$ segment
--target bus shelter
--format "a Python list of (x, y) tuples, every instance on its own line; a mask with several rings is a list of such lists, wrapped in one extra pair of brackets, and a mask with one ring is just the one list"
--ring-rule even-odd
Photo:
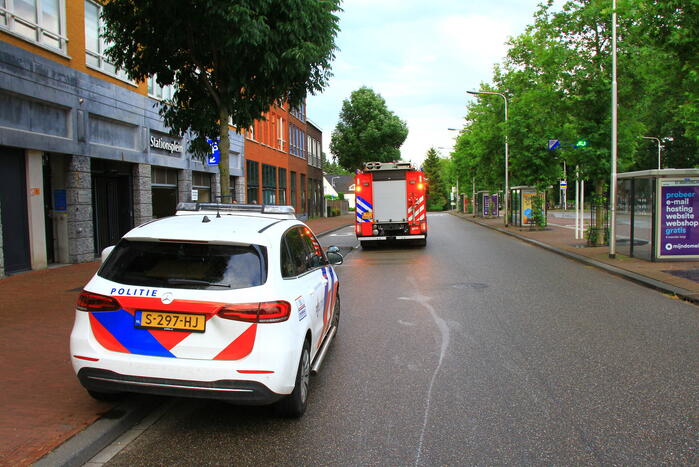
[(617, 174), (617, 197), (615, 221), (615, 236), (616, 248), (619, 253), (629, 256), (652, 261), (699, 260), (699, 169), (656, 169), (650, 170)]
[[(509, 221), (510, 225), (521, 227), (534, 224), (533, 213), (533, 200), (537, 195), (537, 191), (535, 187), (527, 186), (510, 187), (510, 204)], [(546, 210), (545, 203), (545, 193), (539, 193), (539, 196), (544, 197), (543, 209)]]

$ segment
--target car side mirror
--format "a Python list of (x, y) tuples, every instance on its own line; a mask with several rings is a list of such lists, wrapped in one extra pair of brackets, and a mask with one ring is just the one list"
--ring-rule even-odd
[(328, 253), (339, 253), (340, 249), (339, 247), (332, 245), (334, 246), (330, 246), (327, 250)]
[(333, 265), (339, 265), (343, 263), (344, 259), (342, 255), (339, 252), (335, 251), (330, 251), (330, 249), (329, 249), (326, 256), (327, 256), (329, 263)]
[(104, 263), (108, 257), (115, 247), (115, 245), (113, 245), (103, 249), (101, 253), (101, 263)]

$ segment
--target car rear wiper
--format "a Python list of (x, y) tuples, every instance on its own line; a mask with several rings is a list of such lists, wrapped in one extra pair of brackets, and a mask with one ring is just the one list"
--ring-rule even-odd
[(192, 279), (174, 278), (169, 278), (165, 280), (168, 284), (175, 285), (197, 285), (215, 287), (229, 288), (232, 286), (229, 284), (223, 284), (213, 283), (201, 280)]

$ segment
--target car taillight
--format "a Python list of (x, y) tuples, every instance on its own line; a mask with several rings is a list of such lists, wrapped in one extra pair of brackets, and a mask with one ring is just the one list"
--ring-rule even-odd
[(291, 310), (291, 305), (285, 301), (239, 304), (232, 304), (224, 306), (218, 313), (219, 317), (232, 320), (256, 323), (274, 323), (286, 321), (289, 318)]
[(356, 223), (355, 227), (355, 231), (357, 235), (361, 234), (361, 225), (360, 223)]
[(121, 306), (115, 298), (85, 291), (83, 291), (78, 298), (76, 307), (78, 310), (91, 312), (108, 311), (116, 311), (122, 308)]
[(422, 221), (420, 224), (420, 228), (421, 232), (425, 233), (427, 230), (427, 225), (425, 221)]

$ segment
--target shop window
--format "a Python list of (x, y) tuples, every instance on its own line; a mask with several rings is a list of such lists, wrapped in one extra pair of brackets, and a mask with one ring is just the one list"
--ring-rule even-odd
[(6, 29), (11, 33), (38, 44), (65, 53), (68, 39), (65, 35), (65, 0), (0, 0), (0, 28)]
[(171, 169), (163, 167), (152, 167), (151, 171), (152, 203), (153, 217), (158, 218), (170, 216), (175, 214), (178, 199), (177, 186), (178, 178), (176, 169)]
[(203, 203), (212, 201), (211, 184), (211, 174), (200, 172), (192, 172), (192, 189), (197, 191), (197, 202)]
[(276, 204), (276, 175), (277, 170), (274, 166), (263, 164), (262, 167), (262, 188), (263, 204)]
[(128, 82), (134, 85), (133, 81), (129, 80), (124, 70), (118, 69), (111, 63), (105, 55), (105, 51), (111, 46), (102, 36), (104, 29), (104, 25), (101, 16), (103, 6), (90, 0), (85, 0), (85, 34), (86, 64), (90, 67)]
[(247, 160), (246, 163), (247, 193), (247, 203), (252, 204), (257, 204), (259, 197), (259, 163), (255, 161), (251, 161)]

